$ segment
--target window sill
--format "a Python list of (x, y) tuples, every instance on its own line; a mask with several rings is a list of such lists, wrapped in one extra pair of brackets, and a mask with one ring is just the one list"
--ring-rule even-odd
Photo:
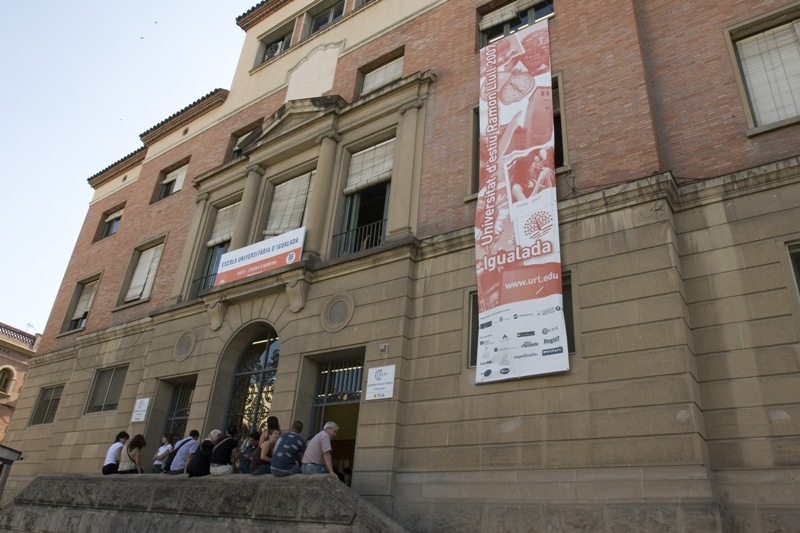
[(748, 128), (746, 132), (747, 137), (757, 136), (757, 135), (775, 130), (792, 125), (800, 123), (800, 116), (796, 116), (788, 119), (756, 127)]
[(113, 310), (112, 308), (112, 313), (132, 307), (149, 301), (150, 300), (149, 295), (148, 297), (129, 302), (127, 302), (117, 305)]
[(85, 331), (85, 326), (83, 327), (74, 329), (60, 332), (60, 333), (56, 335), (56, 338), (59, 338), (78, 333)]

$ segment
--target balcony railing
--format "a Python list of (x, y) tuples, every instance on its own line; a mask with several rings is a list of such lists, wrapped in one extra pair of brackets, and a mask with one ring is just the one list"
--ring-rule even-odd
[(200, 278), (193, 280), (190, 289), (189, 299), (192, 300), (198, 298), (201, 292), (202, 292), (213, 287), (215, 282), (216, 277), (216, 273)]
[(385, 229), (386, 219), (362, 226), (334, 235), (333, 240), (333, 251), (334, 257), (339, 257), (377, 246), (383, 243), (385, 234)]

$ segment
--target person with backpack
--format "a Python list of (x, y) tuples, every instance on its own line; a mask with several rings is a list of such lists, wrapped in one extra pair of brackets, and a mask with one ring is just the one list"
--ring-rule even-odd
[(224, 438), (217, 442), (212, 451), (210, 463), (210, 474), (216, 476), (228, 475), (239, 472), (237, 461), (239, 444), (237, 438), (238, 430), (236, 426), (230, 426), (227, 430)]
[(200, 477), (210, 475), (211, 457), (212, 453), (215, 446), (222, 436), (222, 432), (214, 428), (203, 442), (199, 444), (195, 452), (189, 458), (186, 467), (186, 471), (189, 477)]
[(176, 475), (185, 473), (187, 464), (191, 455), (197, 450), (200, 433), (194, 429), (190, 431), (189, 436), (177, 442), (173, 450), (164, 461), (163, 472)]

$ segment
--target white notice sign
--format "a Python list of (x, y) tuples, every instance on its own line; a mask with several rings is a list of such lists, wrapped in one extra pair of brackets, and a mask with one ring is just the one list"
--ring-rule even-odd
[(395, 365), (373, 368), (369, 370), (367, 384), (367, 388), (365, 400), (385, 399), (392, 398), (393, 394), (395, 371)]
[(134, 408), (131, 419), (131, 422), (143, 422), (146, 418), (147, 411), (149, 404), (150, 398), (141, 398), (136, 400)]

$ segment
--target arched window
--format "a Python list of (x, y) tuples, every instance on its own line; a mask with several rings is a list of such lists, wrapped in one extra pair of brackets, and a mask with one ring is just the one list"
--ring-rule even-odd
[(11, 370), (7, 368), (3, 368), (0, 372), (0, 392), (6, 393), (6, 394), (10, 392), (11, 386), (13, 379), (13, 374)]
[(278, 365), (280, 344), (277, 333), (272, 327), (268, 326), (247, 344), (241, 355), (234, 375), (230, 405), (226, 422), (226, 427), (233, 425), (239, 428), (240, 435), (244, 436), (255, 430), (259, 431), (266, 427), (266, 420), (270, 412), (274, 386)]

